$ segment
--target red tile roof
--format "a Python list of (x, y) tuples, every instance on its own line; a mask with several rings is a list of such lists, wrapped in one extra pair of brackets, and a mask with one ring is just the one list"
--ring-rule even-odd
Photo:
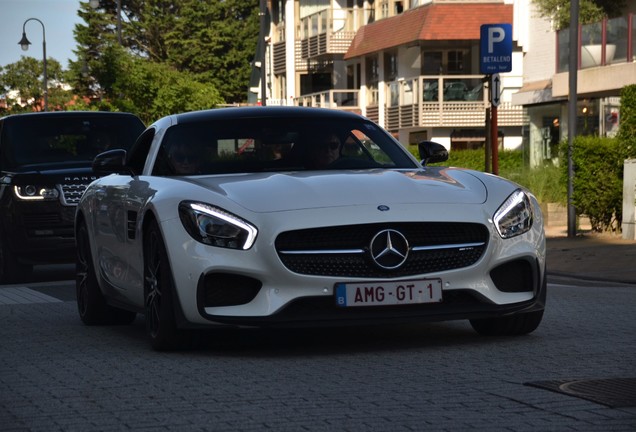
[(462, 4), (431, 4), (411, 9), (397, 16), (381, 20), (363, 27), (357, 32), (344, 58), (348, 59), (417, 41), (436, 40), (480, 40), (480, 25), (487, 24), (512, 23), (513, 15), (513, 6), (500, 3), (480, 3), (476, 4), (464, 3)]

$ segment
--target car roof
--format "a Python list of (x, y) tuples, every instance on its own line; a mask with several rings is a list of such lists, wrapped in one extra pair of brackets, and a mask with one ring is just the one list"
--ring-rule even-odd
[(2, 117), (0, 117), (0, 120), (5, 120), (13, 118), (38, 118), (42, 117), (53, 118), (80, 117), (94, 117), (99, 116), (103, 117), (110, 116), (110, 117), (117, 116), (125, 116), (138, 118), (137, 116), (131, 113), (123, 112), (93, 111), (50, 111), (46, 112), (34, 112), (14, 114)]
[(327, 109), (323, 108), (276, 106), (252, 106), (248, 107), (231, 107), (206, 110), (183, 113), (173, 115), (177, 123), (185, 123), (227, 119), (248, 118), (285, 117), (298, 118), (319, 118), (342, 119), (359, 120), (365, 118), (355, 113), (341, 110)]

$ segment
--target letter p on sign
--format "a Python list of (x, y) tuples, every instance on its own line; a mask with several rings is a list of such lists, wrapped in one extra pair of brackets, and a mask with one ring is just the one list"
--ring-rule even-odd
[(494, 52), (494, 48), (495, 44), (503, 41), (505, 37), (506, 33), (502, 27), (488, 27), (488, 38), (487, 36), (488, 44), (488, 53), (492, 55)]

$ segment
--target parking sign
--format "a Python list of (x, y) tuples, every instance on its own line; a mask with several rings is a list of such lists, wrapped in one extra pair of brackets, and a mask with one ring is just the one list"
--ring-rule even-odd
[(480, 73), (489, 74), (504, 72), (510, 72), (512, 69), (512, 24), (485, 24), (480, 27)]

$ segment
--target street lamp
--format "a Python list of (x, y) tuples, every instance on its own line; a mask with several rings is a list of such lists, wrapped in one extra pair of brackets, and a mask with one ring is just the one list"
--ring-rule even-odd
[(23, 24), (23, 31), (21, 40), (17, 43), (21, 46), (22, 50), (27, 51), (31, 42), (27, 39), (25, 29), (26, 23), (33, 20), (38, 22), (41, 24), (43, 32), (43, 44), (42, 42), (43, 50), (43, 81), (44, 103), (44, 111), (48, 111), (48, 92), (47, 69), (46, 42), (45, 33), (45, 27), (43, 23), (39, 19), (35, 18), (28, 18)]
[[(117, 36), (118, 42), (121, 46), (122, 44), (122, 34), (121, 29), (122, 25), (121, 18), (121, 0), (116, 0), (117, 12)], [(96, 9), (98, 8), (100, 4), (100, 0), (89, 0), (89, 5), (92, 9)]]
[(266, 32), (266, 17), (267, 9), (266, 0), (260, 0), (259, 7), (260, 26), (260, 30), (259, 35), (262, 39), (260, 42), (261, 52), (260, 51), (261, 65), (261, 105), (265, 107), (267, 103), (266, 80), (267, 77), (266, 72), (266, 43), (265, 38), (269, 35)]

